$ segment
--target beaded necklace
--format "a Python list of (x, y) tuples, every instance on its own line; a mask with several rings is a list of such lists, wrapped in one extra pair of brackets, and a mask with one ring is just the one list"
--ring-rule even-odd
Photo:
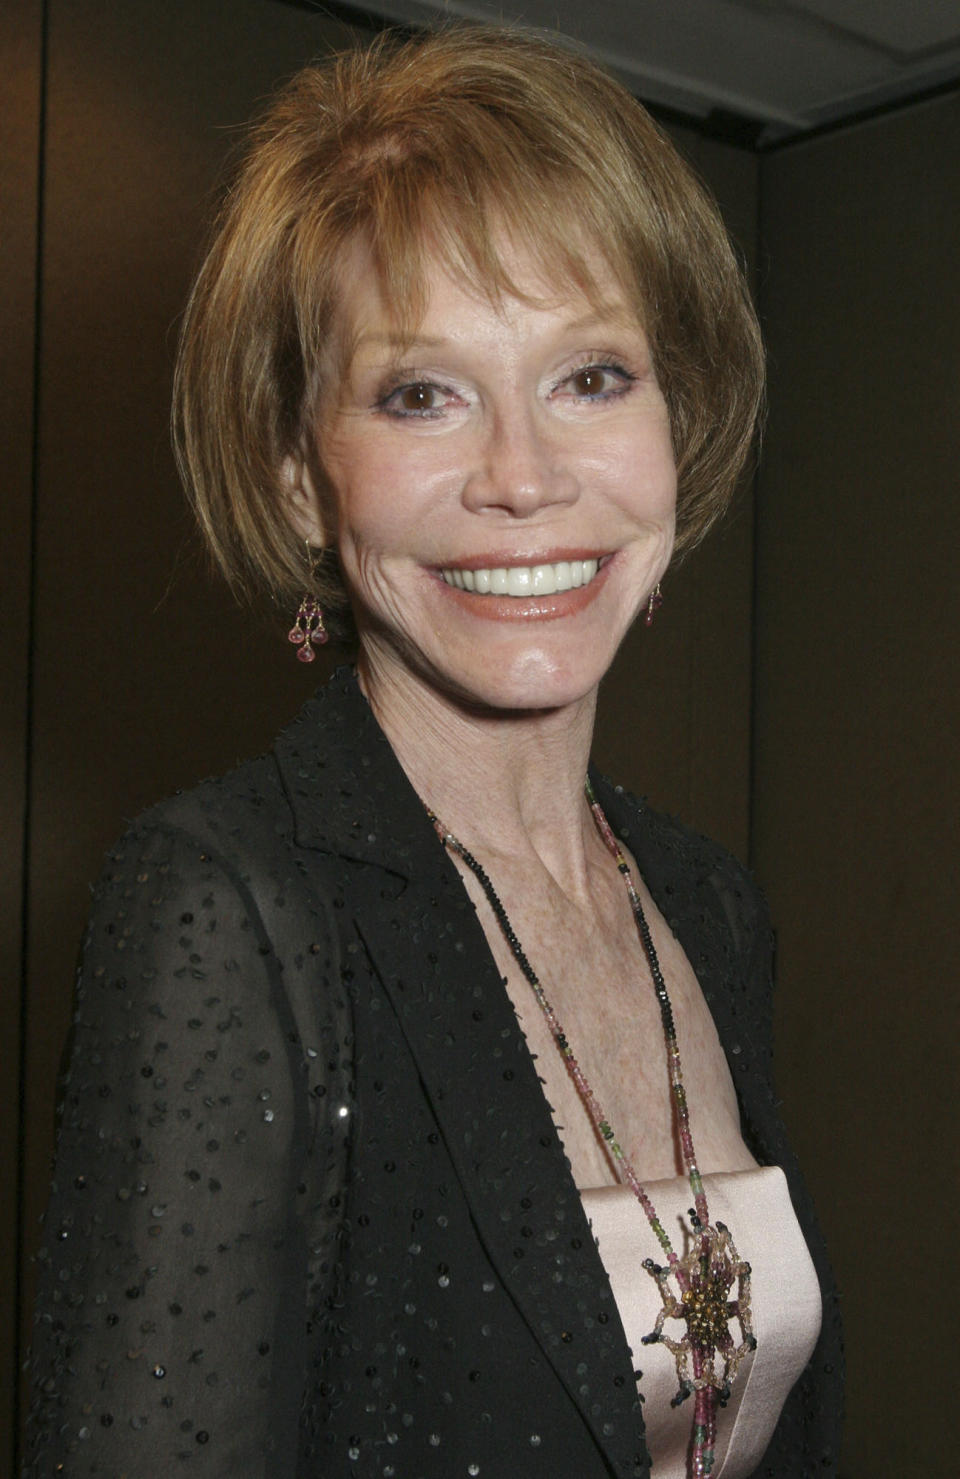
[[(531, 987), (578, 1094), (608, 1153), (640, 1204), (667, 1260), (663, 1266), (646, 1257), (642, 1266), (655, 1279), (662, 1302), (653, 1330), (642, 1339), (644, 1344), (664, 1343), (675, 1359), (679, 1386), (671, 1405), (676, 1406), (694, 1395), (689, 1471), (690, 1479), (707, 1479), (713, 1467), (718, 1408), (726, 1404), (741, 1361), (757, 1344), (751, 1325), (749, 1264), (741, 1259), (725, 1224), (712, 1224), (694, 1147), (672, 1007), (649, 926), (627, 862), (588, 780), (584, 791), (600, 836), (614, 858), (626, 888), (659, 1005), (666, 1045), (671, 1089), (677, 1120), (682, 1161), (695, 1203), (689, 1214), (692, 1235), (688, 1252), (680, 1257), (572, 1050), (562, 1026), (513, 929), (505, 909), (482, 865), (432, 812), (427, 812), (443, 845), (458, 856), (477, 878), (517, 965)], [(666, 1319), (682, 1321), (686, 1332), (677, 1340), (663, 1330)], [(741, 1337), (738, 1344), (729, 1331), (732, 1319), (738, 1322)]]

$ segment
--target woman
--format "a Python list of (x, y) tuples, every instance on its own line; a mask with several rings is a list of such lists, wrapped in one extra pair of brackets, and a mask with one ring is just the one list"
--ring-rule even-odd
[(715, 210), (641, 108), (593, 66), (525, 33), (457, 29), (306, 70), (279, 96), (254, 134), (187, 311), (177, 390), (177, 442), (204, 532), (229, 578), (301, 597), (290, 638), (303, 661), (330, 630), (356, 641), (356, 668), (341, 670), (264, 758), (148, 812), (109, 859), (88, 937), (39, 1306), (31, 1473), (254, 1476), (644, 1475), (786, 1476), (835, 1471), (839, 1357), (835, 1293), (811, 1212), (775, 1114), (769, 1076), (769, 930), (750, 881), (727, 855), (587, 773), (597, 688), (631, 622), (654, 613), (672, 550), (698, 538), (724, 505), (750, 441), (762, 377), (756, 325)]

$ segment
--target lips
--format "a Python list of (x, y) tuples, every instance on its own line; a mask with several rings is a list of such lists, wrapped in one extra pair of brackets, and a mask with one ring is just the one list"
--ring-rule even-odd
[(457, 589), (480, 595), (519, 598), (551, 595), (579, 589), (590, 584), (597, 575), (600, 563), (596, 557), (526, 565), (517, 565), (470, 569), (459, 567), (441, 568), (439, 573), (447, 584)]

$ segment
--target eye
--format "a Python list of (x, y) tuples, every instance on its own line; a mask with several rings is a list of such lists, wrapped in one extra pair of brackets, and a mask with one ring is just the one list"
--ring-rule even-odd
[(438, 394), (436, 387), (424, 382), (418, 382), (401, 388), (397, 393), (395, 397), (400, 408), (412, 412), (436, 409)]
[(562, 383), (575, 397), (585, 400), (596, 400), (622, 394), (629, 389), (633, 376), (618, 363), (591, 363), (578, 368)]
[(401, 418), (430, 416), (439, 413), (450, 401), (451, 393), (435, 383), (424, 381), (413, 381), (392, 388), (377, 402), (380, 408), (390, 414)]

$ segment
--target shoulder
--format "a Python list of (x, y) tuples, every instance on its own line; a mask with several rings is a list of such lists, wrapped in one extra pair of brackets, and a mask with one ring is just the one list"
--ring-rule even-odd
[(167, 927), (177, 904), (193, 914), (199, 909), (219, 923), (242, 916), (245, 929), (256, 928), (257, 909), (253, 895), (263, 892), (263, 883), (282, 866), (285, 833), (283, 798), (276, 783), (275, 769), (269, 756), (240, 767), (225, 777), (209, 780), (156, 804), (134, 818), (108, 852), (95, 892), (91, 930), (107, 919), (109, 930), (115, 917), (129, 920), (126, 930), (157, 933), (162, 918)]
[(130, 834), (141, 835), (154, 834), (181, 835), (207, 844), (222, 856), (242, 858), (253, 850), (263, 851), (265, 843), (270, 850), (288, 845), (293, 830), (292, 817), (274, 755), (272, 751), (219, 777), (209, 778), (152, 806), (135, 818), (129, 829)]
[[(269, 756), (244, 766), (221, 779), (209, 780), (157, 804), (134, 819), (107, 854), (95, 891), (85, 950), (151, 961), (151, 976), (162, 959), (168, 976), (179, 980), (182, 966), (210, 968), (208, 958), (260, 961), (257, 977), (271, 970), (270, 962), (276, 951), (263, 901), (289, 866), (284, 861), (286, 827), (283, 806)], [(238, 984), (253, 979), (250, 970), (237, 971)]]
[(108, 854), (95, 893), (85, 946), (86, 969), (81, 979), (81, 992), (99, 968), (116, 969), (122, 957), (142, 978), (166, 984), (172, 995), (182, 997), (190, 982), (201, 984), (215, 976), (238, 1008), (280, 1024), (284, 1034), (310, 1049), (332, 1034), (342, 1041), (349, 1033), (349, 1007), (341, 985), (341, 945), (329, 887), (330, 860), (296, 847), (294, 820), (274, 755), (269, 753), (219, 778), (207, 780), (148, 809), (133, 821)]

